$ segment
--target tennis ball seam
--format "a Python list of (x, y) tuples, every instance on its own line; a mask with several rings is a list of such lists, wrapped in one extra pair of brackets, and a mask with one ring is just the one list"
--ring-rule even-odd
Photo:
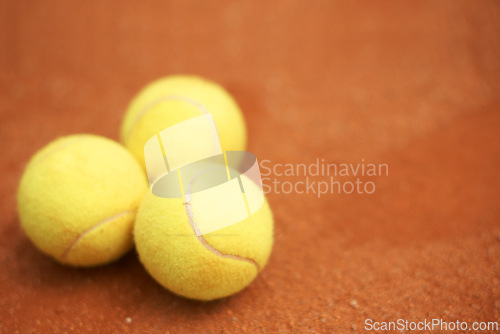
[(202, 236), (197, 233), (198, 229), (196, 223), (194, 222), (193, 215), (190, 202), (187, 201), (183, 203), (185, 207), (188, 220), (189, 224), (191, 228), (195, 234), (199, 242), (209, 251), (218, 256), (231, 259), (247, 262), (255, 266), (258, 273), (260, 271), (260, 267), (258, 263), (254, 259), (241, 256), (237, 255), (224, 253), (219, 250), (208, 243)]
[(201, 110), (203, 114), (208, 114), (209, 112), (205, 106), (197, 101), (188, 97), (179, 95), (166, 95), (155, 100), (148, 104), (138, 113), (128, 129), (125, 131), (123, 141), (126, 145), (130, 139), (135, 128), (138, 123), (148, 112), (153, 107), (161, 102), (173, 100), (182, 101), (189, 103)]
[(32, 161), (33, 164), (42, 162), (44, 160), (54, 153), (63, 149), (77, 142), (87, 139), (88, 138), (71, 138), (61, 143), (38, 157)]
[(96, 229), (121, 217), (129, 214), (133, 214), (136, 212), (133, 210), (126, 210), (121, 212), (110, 217), (104, 219), (78, 235), (63, 253), (62, 252), (61, 258), (62, 260), (66, 259), (71, 251), (78, 243), (81, 240), (87, 235)]

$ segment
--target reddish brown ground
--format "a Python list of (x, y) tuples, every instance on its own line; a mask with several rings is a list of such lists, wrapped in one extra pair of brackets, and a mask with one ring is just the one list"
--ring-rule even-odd
[[(374, 2), (298, 1), (261, 2), (190, 1), (175, 5), (164, 1), (123, 2), (47, 1), (1, 1), (0, 14), (0, 178), (0, 333), (68, 331), (137, 332), (343, 332), (362, 332), (365, 318), (383, 321), (402, 319), (417, 321), (438, 317), (448, 321), (497, 321), (500, 315), (500, 3), (496, 1), (451, 1)], [(221, 82), (237, 99), (245, 113), (249, 129), (249, 150), (274, 163), (310, 163), (321, 157), (330, 163), (367, 161), (389, 164), (389, 176), (373, 178), (377, 187), (374, 195), (357, 195), (269, 194), (276, 221), (275, 246), (268, 266), (248, 289), (230, 298), (207, 304), (180, 298), (163, 289), (147, 275), (133, 252), (113, 265), (87, 270), (63, 267), (37, 251), (20, 230), (14, 194), (25, 163), (35, 151), (54, 138), (65, 134), (91, 132), (117, 139), (122, 114), (131, 97), (146, 83), (158, 77), (174, 73), (195, 73)], [(280, 181), (300, 181), (304, 177), (279, 177)]]

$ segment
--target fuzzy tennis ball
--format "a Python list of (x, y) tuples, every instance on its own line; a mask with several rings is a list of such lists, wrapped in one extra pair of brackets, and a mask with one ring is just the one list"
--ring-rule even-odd
[(121, 126), (121, 141), (144, 166), (144, 145), (152, 136), (164, 129), (185, 120), (208, 113), (212, 114), (222, 149), (229, 151), (242, 151), (246, 150), (247, 134), (244, 118), (237, 104), (227, 91), (218, 84), (195, 76), (177, 75), (162, 78), (150, 83), (137, 94), (128, 107)]
[[(250, 284), (267, 263), (273, 243), (273, 216), (267, 201), (253, 214), (245, 219), (216, 231), (201, 235), (196, 234), (196, 222), (201, 213), (192, 203), (180, 198), (158, 198), (151, 192), (147, 192), (141, 203), (134, 228), (134, 238), (141, 261), (151, 275), (162, 285), (176, 294), (193, 299), (204, 300), (211, 300), (225, 297), (240, 291)], [(212, 218), (224, 220), (224, 216)]]
[(62, 263), (75, 266), (95, 266), (115, 260), (132, 248), (133, 242), (132, 230), (137, 208), (147, 188), (147, 180), (142, 169), (133, 156), (120, 144), (108, 139), (93, 135), (72, 135), (55, 140), (36, 153), (27, 166), (21, 179), (17, 197), (21, 226), (32, 241), (40, 250)]

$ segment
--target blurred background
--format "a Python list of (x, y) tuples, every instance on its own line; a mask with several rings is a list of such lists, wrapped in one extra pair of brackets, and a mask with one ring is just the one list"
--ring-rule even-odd
[[(63, 332), (70, 331), (143, 332), (318, 332), (363, 332), (365, 319), (380, 321), (442, 319), (449, 321), (496, 321), (500, 314), (500, 205), (500, 3), (496, 1), (179, 1), (5, 1), (0, 1), (0, 149), (2, 153), (0, 199), (0, 332)], [(268, 195), (275, 217), (275, 246), (269, 264), (249, 288), (230, 298), (210, 303), (200, 303), (179, 298), (160, 287), (145, 273), (134, 252), (110, 266), (86, 270), (62, 267), (37, 251), (20, 229), (16, 211), (15, 192), (24, 167), (31, 155), (51, 140), (71, 133), (94, 133), (118, 140), (120, 121), (131, 98), (148, 82), (169, 74), (197, 74), (222, 84), (235, 98), (244, 112), (249, 131), (249, 150), (270, 164), (313, 163), (320, 158), (329, 163), (383, 163), (389, 166), (389, 176), (370, 178), (377, 186), (375, 194), (283, 194), (272, 192)], [(291, 182), (304, 180), (299, 176), (286, 178)]]

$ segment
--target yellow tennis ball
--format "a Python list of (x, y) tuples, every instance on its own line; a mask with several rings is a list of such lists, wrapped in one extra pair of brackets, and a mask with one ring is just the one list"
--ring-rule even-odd
[(266, 264), (270, 255), (273, 242), (273, 219), (271, 211), (266, 199), (261, 208), (245, 219), (234, 224), (210, 233), (197, 236), (196, 229), (197, 211), (182, 199), (170, 199), (157, 197), (148, 191), (141, 203), (134, 228), (134, 238), (141, 261), (151, 275), (162, 285), (176, 294), (189, 298), (201, 300), (211, 300), (229, 296), (240, 291), (250, 284)]
[(212, 114), (222, 149), (228, 151), (242, 151), (246, 150), (247, 136), (246, 125), (242, 114), (236, 102), (224, 88), (213, 82), (195, 76), (177, 75), (162, 78), (151, 83), (144, 88), (134, 97), (127, 110), (121, 126), (121, 141), (144, 166), (144, 145), (150, 138), (166, 128), (188, 119), (208, 113)]
[(131, 249), (133, 245), (132, 229), (137, 209), (147, 188), (147, 180), (141, 167), (130, 153), (120, 144), (108, 139), (93, 135), (72, 135), (55, 140), (36, 153), (27, 166), (21, 179), (17, 199), (21, 226), (32, 241), (40, 250), (62, 263), (77, 266), (95, 266), (115, 260)]

